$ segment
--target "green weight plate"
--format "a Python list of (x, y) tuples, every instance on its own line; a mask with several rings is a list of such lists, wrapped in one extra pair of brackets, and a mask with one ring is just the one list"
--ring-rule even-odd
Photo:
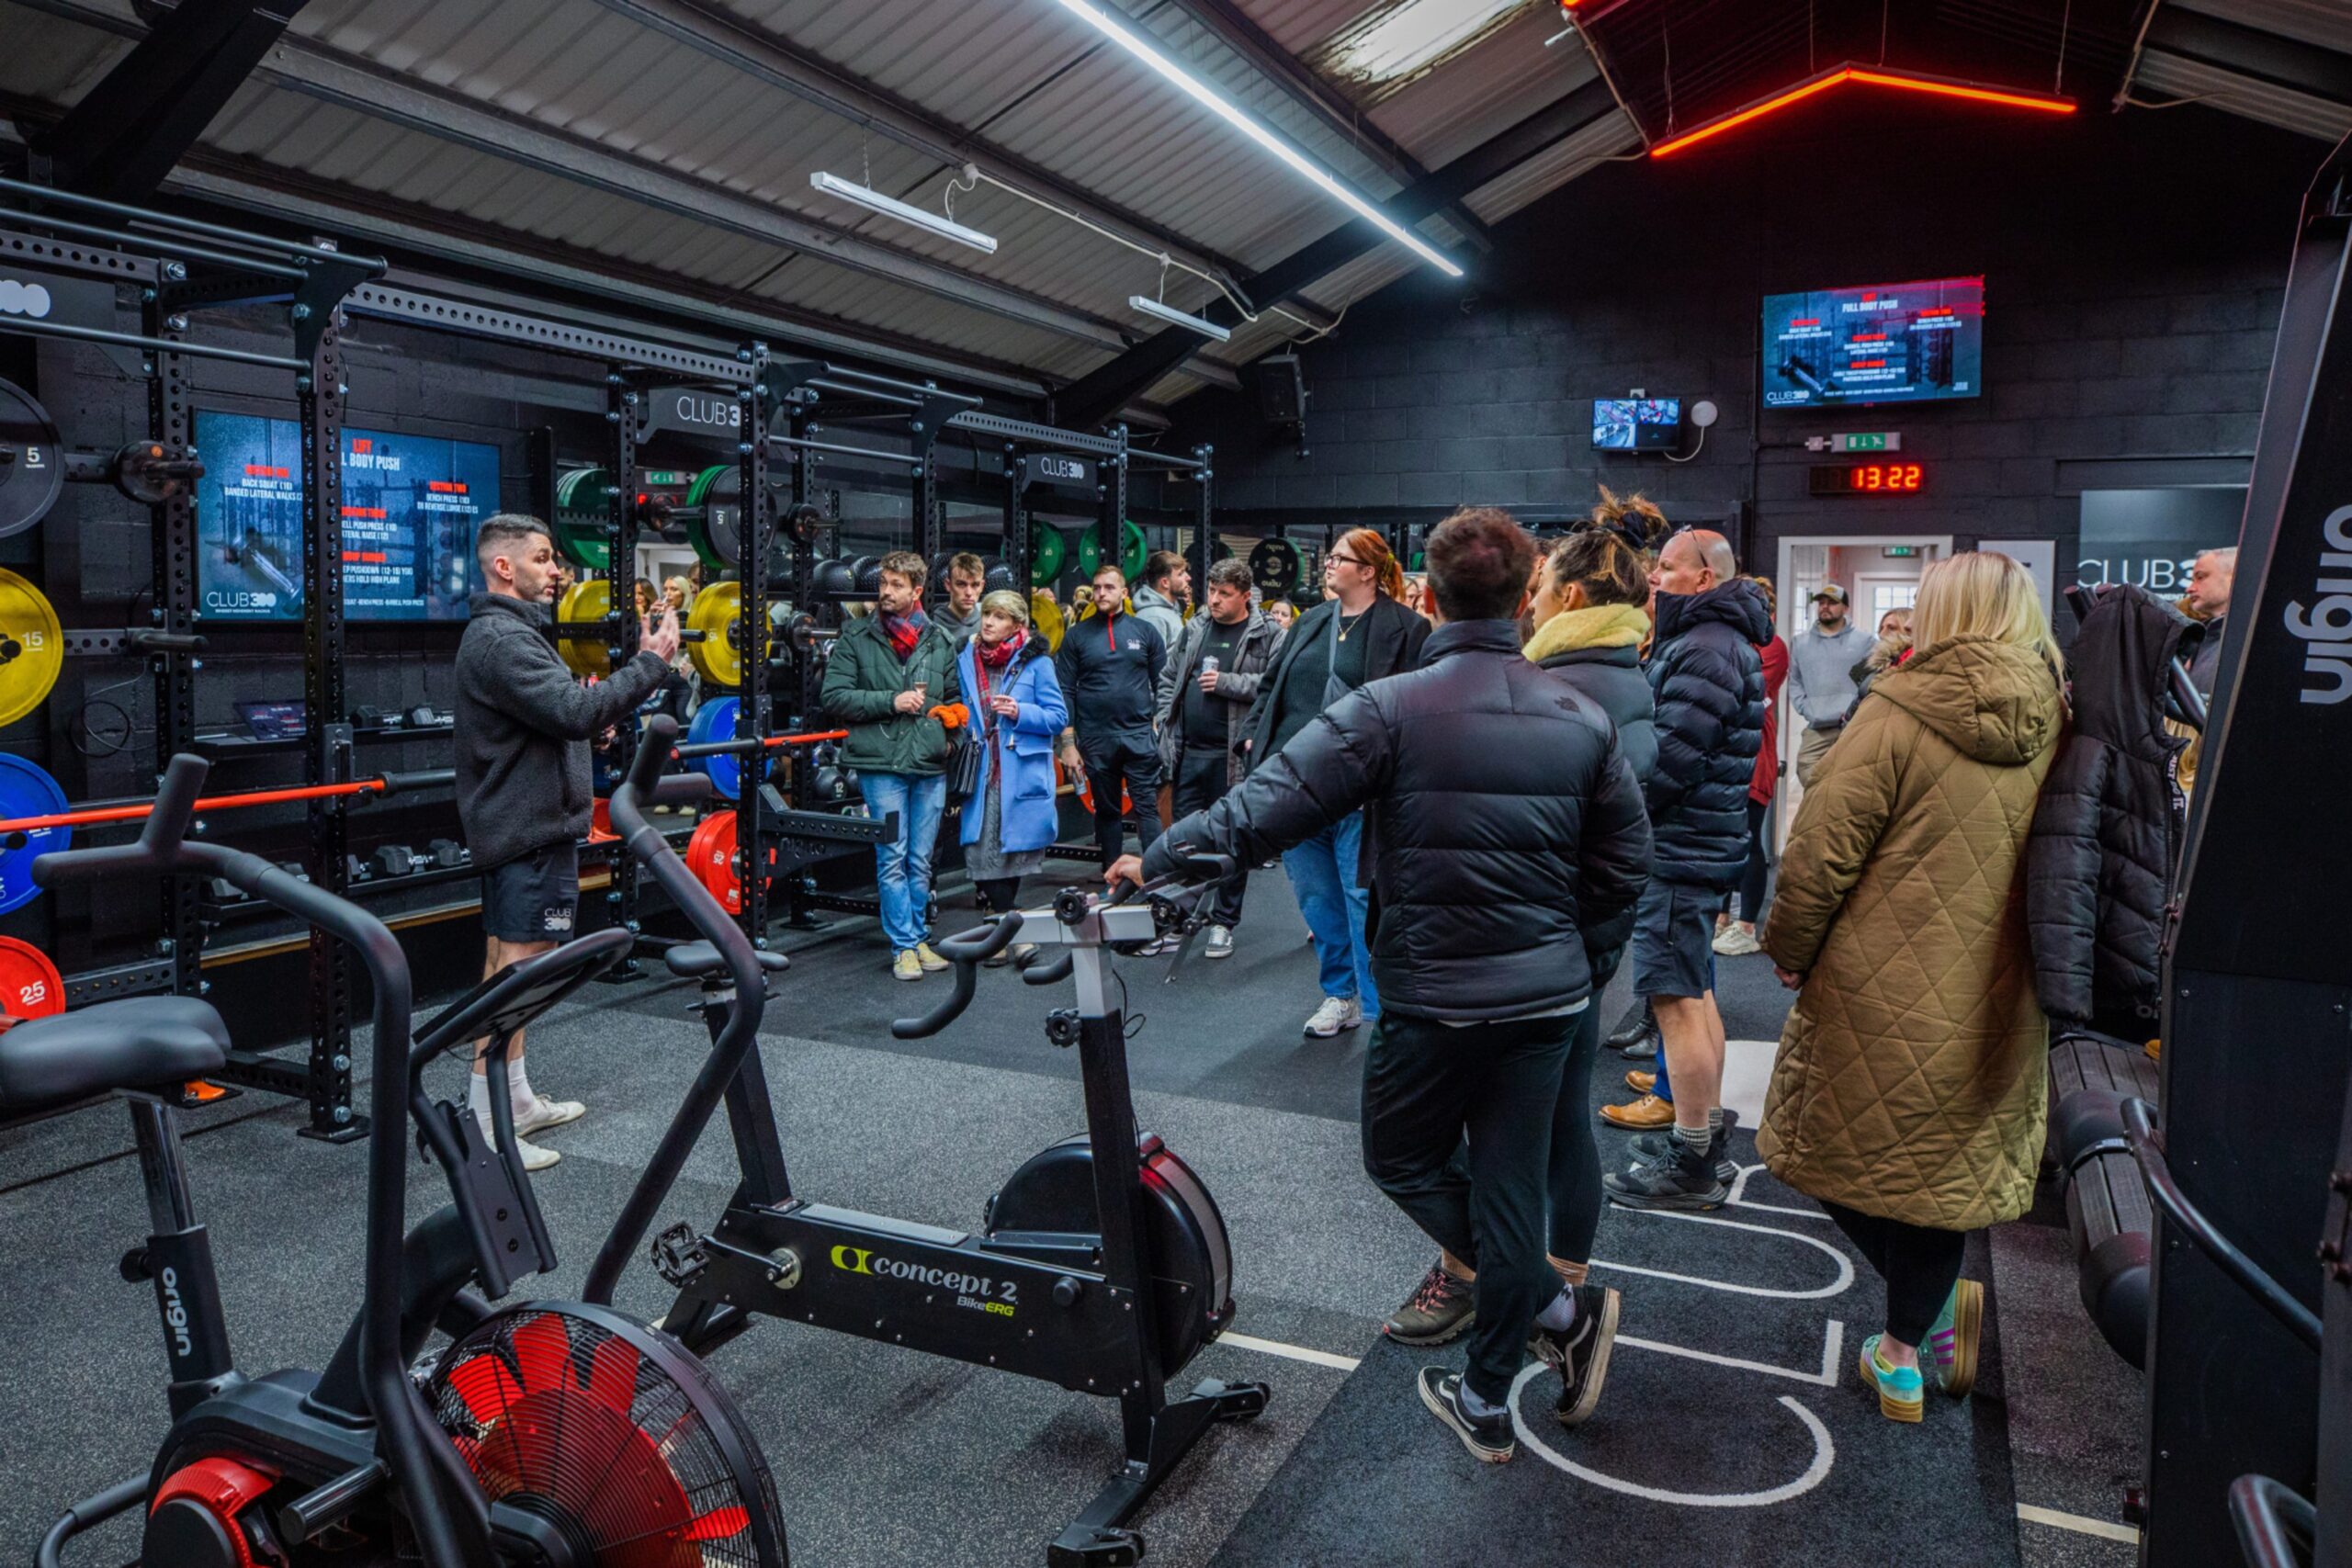
[(1131, 582), (1141, 577), (1149, 555), (1148, 540), (1142, 527), (1130, 519), (1122, 523), (1120, 562), (1122, 571)]
[(715, 465), (700, 471), (687, 491), (684, 502), (688, 540), (707, 570), (740, 567), (741, 536), (741, 469), (739, 465)]
[(1066, 560), (1067, 544), (1062, 531), (1048, 525), (1033, 523), (1030, 527), (1030, 579), (1033, 586), (1047, 586), (1058, 579)]
[(574, 564), (600, 571), (610, 569), (610, 508), (612, 489), (609, 472), (601, 468), (582, 468), (568, 472), (560, 479), (556, 489), (555, 540), (561, 554)]
[(1077, 557), (1080, 574), (1090, 581), (1102, 564), (1102, 553), (1097, 527), (1090, 525), (1080, 533)]

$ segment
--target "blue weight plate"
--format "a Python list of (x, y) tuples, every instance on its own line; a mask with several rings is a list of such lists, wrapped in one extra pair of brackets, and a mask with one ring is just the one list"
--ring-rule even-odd
[[(40, 766), (15, 754), (0, 753), (0, 820), (62, 813), (68, 808), (68, 801), (57, 783)], [(34, 899), (41, 891), (31, 876), (31, 863), (41, 854), (69, 848), (72, 835), (69, 828), (54, 828), (28, 832), (22, 848), (8, 848), (9, 835), (0, 835), (0, 912), (10, 911)]]
[[(739, 698), (724, 696), (707, 701), (698, 708), (690, 724), (687, 738), (691, 744), (729, 739), (735, 737)], [(734, 754), (717, 754), (692, 759), (692, 766), (711, 780), (714, 792), (730, 801), (739, 798), (741, 773), (741, 758)]]

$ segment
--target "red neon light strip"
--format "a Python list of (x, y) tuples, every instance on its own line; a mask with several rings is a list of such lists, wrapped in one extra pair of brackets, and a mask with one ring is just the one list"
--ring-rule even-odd
[(1984, 88), (1905, 73), (1848, 64), (1826, 71), (1794, 86), (1652, 148), (1652, 158), (1664, 157), (1838, 85), (1850, 82), (2061, 114), (2074, 113), (2077, 106), (2069, 98)]

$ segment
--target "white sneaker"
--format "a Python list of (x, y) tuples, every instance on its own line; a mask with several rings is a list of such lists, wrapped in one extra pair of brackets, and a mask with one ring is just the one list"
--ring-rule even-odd
[(543, 1133), (551, 1127), (560, 1127), (568, 1122), (576, 1122), (588, 1113), (588, 1108), (575, 1100), (549, 1100), (544, 1093), (532, 1102), (529, 1111), (517, 1111), (514, 1114), (514, 1136), (526, 1139), (535, 1133)]
[(1359, 998), (1328, 998), (1304, 1025), (1304, 1033), (1309, 1038), (1329, 1038), (1360, 1026), (1363, 1021)]
[(1755, 932), (1734, 921), (1718, 932), (1712, 941), (1713, 951), (1719, 955), (1729, 956), (1751, 955), (1762, 951)]
[(1211, 959), (1219, 959), (1229, 957), (1234, 950), (1233, 933), (1230, 928), (1221, 925), (1212, 925), (1208, 928), (1204, 957)]
[[(521, 1138), (518, 1132), (522, 1163), (526, 1172), (537, 1172), (559, 1163), (560, 1156), (559, 1151), (533, 1144)], [(484, 1144), (493, 1149), (497, 1146), (494, 1131), (487, 1120), (482, 1118), (481, 1124)], [(574, 1101), (574, 1115), (564, 1120), (575, 1119), (581, 1111)], [(517, 1117), (518, 1130), (522, 1125), (522, 1119)]]

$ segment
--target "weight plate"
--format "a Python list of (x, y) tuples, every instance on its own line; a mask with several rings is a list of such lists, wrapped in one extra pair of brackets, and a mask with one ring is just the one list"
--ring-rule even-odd
[[(741, 915), (741, 884), (734, 866), (737, 845), (737, 815), (732, 811), (721, 811), (709, 818), (689, 840), (690, 852), (695, 852), (695, 873), (731, 916)], [(768, 876), (772, 881), (777, 852), (772, 846), (768, 854)]]
[(29, 943), (17, 939), (0, 937), (0, 1010), (19, 1021), (57, 1014), (65, 1010), (65, 987), (61, 973), (45, 953)]
[(1033, 591), (1031, 597), (1031, 616), (1033, 628), (1045, 637), (1050, 649), (1057, 651), (1066, 631), (1066, 621), (1060, 605), (1048, 594), (1041, 591)]
[(697, 594), (688, 616), (688, 626), (705, 633), (701, 640), (685, 643), (690, 660), (707, 683), (731, 690), (741, 683), (741, 662), (734, 643), (734, 629), (742, 606), (741, 583), (730, 581), (708, 585)]
[(1067, 553), (1067, 542), (1061, 529), (1033, 522), (1030, 525), (1031, 583), (1035, 586), (1046, 586), (1057, 581), (1062, 571)]
[(0, 449), (12, 454), (13, 460), (0, 462), (0, 537), (17, 534), (39, 523), (58, 500), (64, 481), (64, 464), (59, 449), (57, 430), (42, 406), (28, 393), (9, 381), (0, 380)]
[(700, 471), (687, 491), (684, 503), (688, 541), (706, 568), (713, 570), (740, 568), (742, 544), (740, 465), (715, 465)]
[(1099, 569), (1102, 559), (1098, 529), (1090, 525), (1079, 536), (1080, 541), (1077, 552), (1077, 563), (1080, 575), (1089, 582)]
[(40, 590), (20, 575), (0, 568), (0, 725), (10, 724), (35, 711), (49, 695), (62, 671), (63, 641), (56, 612)]
[[(696, 743), (735, 739), (740, 703), (735, 696), (723, 696), (705, 702), (697, 710), (687, 731), (687, 740)], [(721, 753), (693, 759), (692, 766), (711, 780), (714, 792), (730, 802), (739, 798), (743, 762), (741, 754)]]
[(1132, 520), (1122, 522), (1120, 564), (1123, 572), (1131, 582), (1140, 580), (1150, 552), (1148, 540), (1142, 527)]
[(556, 491), (556, 543), (560, 553), (574, 564), (600, 571), (610, 568), (612, 479), (608, 472), (599, 468), (574, 469), (560, 477)]
[(1297, 591), (1301, 579), (1302, 558), (1296, 546), (1283, 538), (1268, 538), (1260, 541), (1250, 552), (1248, 563), (1254, 581), (1265, 594), (1287, 597)]
[[(38, 764), (10, 753), (0, 753), (0, 818), (16, 818), (62, 813), (69, 808), (65, 795), (54, 780)], [(26, 832), (21, 848), (7, 848), (8, 836), (0, 836), (0, 914), (29, 902), (42, 891), (31, 877), (31, 863), (40, 854), (70, 848), (71, 829), (54, 828)]]
[[(561, 659), (576, 674), (604, 676), (611, 672), (611, 662), (602, 629), (584, 629), (575, 632), (559, 632), (558, 648)], [(609, 613), (611, 602), (608, 579), (582, 579), (564, 592), (558, 605), (558, 622), (599, 622)]]

